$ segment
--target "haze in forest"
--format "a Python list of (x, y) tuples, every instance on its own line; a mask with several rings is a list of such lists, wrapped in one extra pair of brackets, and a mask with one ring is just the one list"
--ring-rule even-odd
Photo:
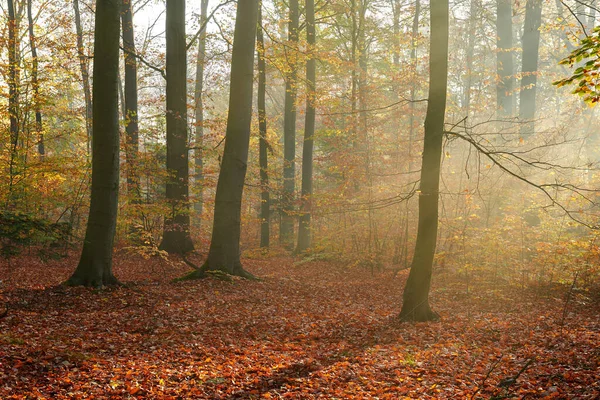
[[(79, 267), (67, 283), (94, 287), (119, 282), (112, 272), (113, 244), (151, 255), (180, 254), (193, 271), (183, 279), (204, 278), (208, 272), (257, 278), (242, 266), (244, 257), (262, 249), (310, 258), (338, 259), (350, 265), (399, 272), (410, 269), (401, 319), (428, 320), (438, 318), (428, 304), (432, 272), (445, 269), (523, 284), (565, 282), (583, 271), (566, 259), (595, 245), (597, 221), (597, 118), (595, 108), (598, 37), (595, 4), (530, 1), (411, 2), (398, 0), (269, 1), (241, 3), (233, 1), (104, 2), (9, 0), (3, 9), (2, 73), (1, 200), (4, 225), (23, 220), (43, 228), (3, 232), (10, 254), (25, 242), (43, 245), (57, 240), (84, 247)], [(200, 262), (184, 258), (194, 250), (206, 257)]]

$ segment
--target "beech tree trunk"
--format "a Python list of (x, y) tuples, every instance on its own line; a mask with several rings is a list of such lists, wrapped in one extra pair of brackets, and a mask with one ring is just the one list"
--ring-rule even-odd
[(297, 49), (298, 43), (299, 9), (298, 0), (289, 0), (289, 7), (288, 40), (292, 49), (288, 49), (287, 55), (290, 71), (286, 78), (286, 88), (284, 110), (284, 155), (283, 178), (283, 190), (281, 202), (280, 244), (289, 248), (293, 245), (294, 225), (294, 208), (293, 204), (295, 193), (295, 175), (296, 119), (297, 69)]
[(513, 91), (514, 87), (514, 77), (513, 54), (512, 49), (513, 45), (512, 34), (513, 27), (512, 22), (512, 0), (497, 0), (497, 20), (496, 24), (497, 30), (497, 72), (498, 76), (497, 91), (497, 114), (499, 118), (504, 118), (511, 117), (513, 113), (514, 101)]
[(92, 127), (93, 113), (92, 96), (90, 88), (87, 55), (85, 54), (83, 42), (83, 34), (79, 6), (79, 0), (73, 0), (73, 4), (74, 10), (76, 31), (77, 49), (80, 64), (80, 68), (85, 101), (85, 117), (87, 141), (87, 145), (88, 155), (90, 152), (90, 146), (92, 139)]
[(520, 103), (519, 118), (521, 122), (520, 130), (521, 136), (528, 136), (535, 132), (536, 93), (540, 31), (542, 10), (541, 0), (527, 0), (522, 42), (522, 72), (520, 96)]
[(119, 48), (121, 0), (98, 0), (96, 5), (95, 26), (93, 81), (93, 128), (91, 202), (87, 226), (81, 258), (75, 272), (65, 284), (76, 286), (100, 287), (119, 283), (112, 273), (112, 255), (118, 207), (119, 169), (119, 133), (118, 100)]
[(448, 0), (434, 0), (431, 5), (430, 14), (431, 35), (430, 40), (430, 76), (428, 102), (425, 124), (424, 146), (423, 150), (419, 199), (419, 216), (417, 237), (415, 251), (408, 279), (404, 288), (402, 309), (400, 315), (401, 320), (408, 321), (427, 321), (437, 319), (438, 315), (430, 309), (429, 296), (433, 263), (436, 245), (438, 220), (439, 183), (446, 101), (448, 62)]
[(473, 69), (473, 60), (475, 45), (477, 20), (478, 6), (477, 0), (470, 0), (470, 9), (468, 27), (468, 35), (466, 55), (466, 68), (464, 81), (463, 104), (463, 108), (467, 117), (470, 117), (471, 101), (472, 94), (471, 92)]
[[(204, 84), (204, 69), (206, 46), (206, 27), (198, 38), (198, 49), (196, 67), (196, 75), (195, 94), (194, 98), (195, 104), (195, 151), (194, 149), (195, 173), (194, 182), (197, 189), (197, 197), (194, 201), (195, 219), (195, 225), (198, 229), (201, 225), (203, 209), (203, 188), (204, 184), (203, 163), (204, 116), (203, 96)], [(201, 9), (200, 24), (204, 24), (207, 18), (209, 0), (201, 0)]]
[(159, 248), (170, 253), (186, 253), (194, 249), (190, 234), (189, 193), (189, 175), (187, 133), (187, 77), (185, 27), (185, 0), (166, 0), (166, 108), (167, 148), (167, 165), (168, 179), (166, 187), (166, 198), (171, 210), (165, 217), (163, 238)]
[(137, 62), (135, 56), (136, 52), (134, 38), (133, 16), (131, 0), (122, 0), (122, 11), (121, 16), (122, 20), (124, 57), (124, 114), (126, 133), (126, 143), (127, 189), (131, 201), (135, 204), (141, 202), (140, 181), (138, 167), (139, 135), (138, 118), (137, 68)]
[(306, 29), (309, 54), (306, 66), (306, 80), (307, 90), (304, 139), (303, 144), (302, 171), (302, 187), (301, 191), (302, 199), (302, 207), (299, 225), (298, 241), (296, 251), (298, 253), (304, 252), (311, 247), (311, 227), (313, 172), (313, 149), (315, 129), (315, 104), (316, 76), (315, 43), (315, 9), (314, 0), (306, 0), (305, 8), (306, 16)]
[(8, 70), (8, 82), (9, 90), (8, 107), (10, 126), (10, 137), (11, 145), (9, 165), (9, 194), (7, 198), (8, 205), (11, 205), (13, 201), (13, 193), (15, 180), (17, 172), (17, 166), (19, 146), (19, 136), (18, 105), (19, 95), (18, 88), (19, 76), (17, 62), (18, 64), (17, 37), (17, 27), (14, 4), (13, 0), (7, 0), (8, 12), (8, 59), (9, 63)]
[(262, 1), (260, 1), (258, 12), (257, 39), (258, 74), (257, 101), (259, 125), (259, 159), (261, 190), (261, 201), (260, 214), (261, 224), (260, 247), (269, 247), (270, 243), (270, 198), (268, 168), (268, 151), (267, 132), (266, 109), (266, 64), (264, 56), (264, 40), (262, 26)]
[(258, 0), (245, 0), (238, 3), (235, 26), (231, 70), (230, 92), (225, 145), (217, 186), (212, 237), (208, 258), (201, 270), (192, 275), (202, 276), (205, 270), (219, 270), (228, 274), (249, 277), (253, 276), (243, 269), (240, 259), (240, 241), (242, 197), (247, 167), (252, 111), (254, 55), (257, 28)]
[[(421, 9), (421, 5), (420, 0), (415, 0), (415, 12), (412, 23), (411, 38), (411, 50), (410, 54), (411, 64), (411, 74), (412, 76), (410, 90), (410, 96), (411, 102), (409, 106), (410, 111), (409, 120), (409, 135), (407, 156), (408, 160), (407, 172), (412, 175), (413, 167), (413, 147), (415, 140), (415, 123), (416, 109), (415, 105), (418, 76), (418, 70), (417, 72), (418, 62), (417, 53), (419, 29), (419, 20)], [(404, 266), (408, 268), (409, 244), (410, 205), (411, 199), (407, 199), (405, 208), (404, 241), (402, 250)]]
[(28, 31), (29, 35), (30, 46), (32, 54), (32, 63), (31, 78), (33, 93), (33, 101), (35, 113), (35, 129), (37, 136), (37, 145), (40, 161), (43, 161), (45, 156), (45, 150), (43, 129), (41, 107), (40, 102), (41, 102), (39, 90), (38, 67), (38, 59), (36, 41), (34, 33), (34, 24), (32, 12), (32, 0), (27, 0)]

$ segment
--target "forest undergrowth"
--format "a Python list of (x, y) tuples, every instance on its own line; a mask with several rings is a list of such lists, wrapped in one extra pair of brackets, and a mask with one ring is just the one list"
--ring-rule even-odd
[(77, 256), (42, 264), (37, 258), (24, 256), (0, 262), (0, 296), (8, 305), (8, 314), (0, 320), (0, 399), (126, 398), (197, 399), (320, 398), (498, 399), (517, 398), (596, 399), (600, 397), (600, 306), (584, 294), (567, 286), (533, 290), (504, 283), (471, 280), (469, 286), (449, 268), (434, 275), (431, 303), (442, 319), (432, 323), (400, 323), (397, 318), (401, 303), (401, 294), (408, 271), (377, 271), (325, 261), (298, 263), (288, 256), (244, 260), (244, 267), (262, 279), (254, 282), (236, 278), (232, 283), (216, 279), (172, 283), (189, 269), (174, 257), (170, 264), (158, 259), (147, 260), (120, 252), (115, 257), (115, 274), (126, 286), (101, 290), (56, 286), (72, 274)]

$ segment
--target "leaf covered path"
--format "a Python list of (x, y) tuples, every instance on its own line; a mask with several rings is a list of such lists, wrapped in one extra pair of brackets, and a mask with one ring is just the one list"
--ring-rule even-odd
[[(394, 278), (389, 271), (377, 272), (318, 261), (295, 266), (291, 258), (244, 261), (247, 269), (263, 279), (257, 282), (237, 279), (232, 283), (212, 279), (171, 284), (170, 280), (187, 272), (183, 265), (165, 266), (157, 262), (125, 257), (118, 260), (115, 274), (123, 281), (132, 283), (127, 287), (97, 291), (80, 288), (54, 287), (71, 273), (74, 259), (39, 266), (28, 258), (0, 267), (0, 280), (4, 281), (0, 294), (9, 304), (9, 314), (0, 321), (0, 399), (40, 398), (92, 398), (103, 399), (140, 398), (178, 399), (330, 398), (524, 398), (591, 399), (600, 398), (600, 310), (577, 296), (569, 302), (563, 323), (564, 293), (542, 296), (520, 288), (483, 285), (468, 294), (465, 286), (454, 274), (436, 274), (431, 302), (442, 317), (441, 323), (402, 324), (397, 321), (405, 275)], [(530, 362), (518, 378), (510, 380)]]

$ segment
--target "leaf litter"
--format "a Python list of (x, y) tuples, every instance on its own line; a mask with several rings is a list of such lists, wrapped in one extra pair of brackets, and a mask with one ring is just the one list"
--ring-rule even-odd
[(138, 398), (175, 399), (347, 399), (506, 399), (510, 398), (569, 399), (600, 399), (600, 316), (598, 304), (586, 300), (569, 303), (563, 320), (566, 292), (541, 295), (533, 290), (483, 281), (467, 290), (457, 275), (448, 272), (435, 274), (431, 299), (433, 307), (443, 316), (439, 323), (401, 323), (397, 320), (406, 273), (370, 270), (319, 260), (295, 266), (293, 258), (246, 259), (243, 265), (262, 280), (225, 282), (214, 279), (173, 283), (172, 279), (187, 273), (184, 263), (142, 259), (131, 255), (116, 257), (115, 273), (127, 286), (100, 290), (56, 286), (69, 276), (76, 261), (75, 257), (42, 265), (26, 257), (0, 266), (0, 294), (10, 310), (0, 322), (0, 399), (107, 399)]

